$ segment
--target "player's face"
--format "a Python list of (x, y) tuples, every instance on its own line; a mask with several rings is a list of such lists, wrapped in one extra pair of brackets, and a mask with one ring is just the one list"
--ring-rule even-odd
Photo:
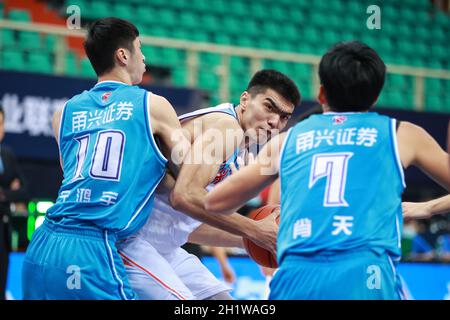
[(0, 143), (3, 140), (5, 132), (4, 129), (4, 114), (0, 112)]
[(245, 111), (243, 115), (245, 128), (247, 131), (251, 130), (256, 133), (256, 136), (248, 135), (254, 139), (257, 138), (259, 143), (263, 143), (281, 131), (286, 125), (291, 116), (295, 106), (288, 100), (272, 89), (267, 89), (265, 92), (257, 94), (253, 96), (245, 91), (241, 97), (241, 103), (244, 107)]
[(141, 48), (141, 43), (138, 37), (133, 41), (133, 46), (134, 48), (133, 52), (129, 53), (131, 54), (131, 58), (128, 68), (129, 66), (130, 73), (132, 77), (132, 80), (131, 78), (133, 84), (139, 84), (142, 80), (142, 78), (146, 68), (144, 60), (145, 60), (145, 58), (142, 53)]

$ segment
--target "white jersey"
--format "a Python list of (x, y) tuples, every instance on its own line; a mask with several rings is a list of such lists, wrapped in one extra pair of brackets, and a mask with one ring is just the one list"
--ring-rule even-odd
[(144, 239), (155, 247), (154, 248), (160, 252), (167, 253), (179, 248), (187, 242), (189, 234), (201, 225), (201, 222), (183, 213), (172, 208), (168, 199), (168, 194), (157, 194), (155, 197), (153, 209), (152, 208), (151, 218), (148, 218), (146, 224), (136, 233), (134, 237), (138, 237)]
[[(203, 223), (171, 207), (167, 194), (156, 194), (152, 211), (144, 226), (138, 232), (118, 245), (120, 253), (124, 261), (131, 285), (141, 299), (204, 299), (225, 291), (231, 290), (231, 288), (223, 284), (213, 276), (203, 264), (194, 256), (187, 253), (180, 247), (186, 243), (190, 234)], [(216, 112), (226, 113), (238, 119), (233, 104), (226, 103), (215, 107), (198, 110), (179, 117), (180, 122), (209, 113)], [(214, 181), (208, 186), (208, 190), (231, 174), (230, 162), (234, 162), (238, 169), (236, 160), (239, 155), (239, 149), (232, 156), (221, 165)]]
[[(170, 204), (168, 198), (168, 194), (156, 194), (152, 211), (146, 223), (138, 232), (135, 236), (143, 238), (150, 243), (159, 251), (164, 252), (168, 252), (177, 248), (183, 245), (187, 242), (189, 234), (201, 225), (201, 222), (180, 211), (173, 209)], [(179, 117), (180, 122), (214, 112), (221, 112), (231, 115), (237, 119), (237, 115), (234, 109), (234, 105), (229, 103), (225, 103), (217, 106), (198, 110)], [(239, 150), (236, 150), (232, 157), (231, 157), (220, 166), (217, 176), (212, 183), (208, 186), (208, 190), (231, 174), (231, 169), (229, 165), (233, 161), (238, 168), (236, 160), (239, 155)]]

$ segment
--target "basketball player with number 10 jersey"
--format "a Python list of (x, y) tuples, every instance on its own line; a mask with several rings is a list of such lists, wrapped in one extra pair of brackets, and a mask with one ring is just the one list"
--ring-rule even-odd
[[(156, 145), (153, 135), (157, 135), (170, 151), (176, 142), (172, 141), (169, 133), (181, 129), (175, 112), (168, 101), (134, 85), (140, 82), (145, 69), (144, 58), (141, 51), (137, 28), (126, 21), (113, 18), (99, 19), (90, 27), (85, 44), (85, 49), (92, 64), (99, 77), (98, 83), (89, 91), (85, 91), (69, 100), (61, 111), (56, 113), (54, 119), (55, 134), (58, 144), (64, 177), (55, 205), (48, 210), (44, 223), (34, 233), (25, 257), (23, 272), (24, 299), (134, 299), (136, 295), (129, 284), (122, 260), (116, 249), (116, 242), (134, 233), (144, 224), (153, 205), (155, 190), (165, 173), (167, 160)], [(189, 143), (186, 139), (184, 145), (189, 149)]]

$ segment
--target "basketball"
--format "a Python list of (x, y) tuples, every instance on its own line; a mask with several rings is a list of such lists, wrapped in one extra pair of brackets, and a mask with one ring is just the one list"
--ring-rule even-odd
[[(248, 254), (254, 261), (260, 265), (265, 267), (276, 268), (278, 267), (276, 257), (272, 255), (269, 251), (259, 246), (250, 240), (244, 237), (244, 245), (246, 250)], [(248, 217), (254, 220), (261, 220), (272, 214), (275, 210), (279, 209), (279, 205), (269, 205), (256, 209), (250, 213)], [(279, 224), (280, 214), (276, 218), (276, 223)]]

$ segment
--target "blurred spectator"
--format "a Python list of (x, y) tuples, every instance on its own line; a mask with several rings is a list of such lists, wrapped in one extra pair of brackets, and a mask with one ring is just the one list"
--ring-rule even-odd
[(216, 258), (219, 264), (221, 270), (222, 276), (225, 282), (231, 284), (235, 282), (236, 278), (234, 270), (229, 262), (227, 252), (225, 248), (223, 247), (210, 247), (211, 254)]
[(426, 222), (420, 220), (416, 220), (411, 222), (414, 227), (416, 232), (412, 240), (412, 246), (411, 251), (409, 256), (409, 260), (420, 261), (432, 261), (436, 258), (436, 254), (434, 246), (435, 242), (436, 242), (432, 235), (428, 230)]
[(12, 151), (1, 143), (4, 137), (4, 125), (5, 115), (2, 107), (0, 105), (0, 298), (1, 300), (5, 299), (5, 291), (9, 258), (9, 253), (11, 249), (10, 223), (10, 206), (11, 202), (18, 202), (27, 200), (26, 184), (22, 174), (19, 168), (15, 157)]
[(440, 261), (450, 263), (450, 234), (446, 233), (448, 234), (441, 235), (437, 240), (437, 254)]

